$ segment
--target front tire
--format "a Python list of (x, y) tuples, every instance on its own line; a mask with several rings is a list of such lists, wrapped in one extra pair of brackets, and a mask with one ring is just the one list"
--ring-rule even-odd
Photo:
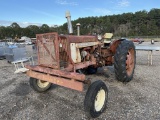
[(90, 116), (94, 118), (98, 117), (102, 113), (105, 111), (106, 107), (106, 105), (108, 97), (108, 91), (107, 87), (104, 82), (103, 82), (99, 80), (91, 84), (87, 91), (84, 102), (84, 106), (86, 113)]
[(114, 65), (115, 75), (117, 79), (118, 80), (122, 82), (128, 82), (132, 80), (134, 72), (136, 60), (136, 56), (135, 47), (132, 41), (123, 40), (118, 46), (116, 50), (116, 52), (114, 56)]
[(50, 88), (51, 84), (50, 82), (45, 81), (34, 78), (31, 77), (29, 82), (32, 89), (33, 89), (38, 92), (44, 92), (48, 90)]

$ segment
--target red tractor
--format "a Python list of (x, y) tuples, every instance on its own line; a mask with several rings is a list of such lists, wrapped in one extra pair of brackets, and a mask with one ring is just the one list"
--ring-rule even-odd
[[(29, 69), (27, 72), (27, 75), (30, 76), (30, 85), (35, 91), (42, 92), (46, 91), (50, 88), (51, 84), (55, 84), (76, 90), (83, 91), (85, 83), (89, 85), (85, 98), (84, 103), (84, 107), (87, 113), (92, 117), (98, 117), (105, 110), (108, 97), (108, 91), (107, 87), (104, 82), (100, 80), (91, 83), (91, 79), (86, 79), (85, 73), (92, 74), (96, 73), (98, 67), (106, 66), (110, 65), (114, 65), (115, 75), (117, 79), (122, 82), (129, 82), (133, 77), (135, 66), (136, 57), (135, 54), (135, 47), (132, 41), (130, 41), (123, 39), (116, 40), (110, 43), (109, 47), (102, 47), (103, 43), (97, 39), (97, 36), (87, 36), (65, 35), (59, 35), (54, 32), (54, 33), (36, 34), (37, 42), (38, 65), (33, 65), (35, 66), (29, 65), (25, 67)], [(68, 12), (66, 15), (68, 22), (69, 33), (72, 33), (72, 25), (70, 19), (70, 15)]]

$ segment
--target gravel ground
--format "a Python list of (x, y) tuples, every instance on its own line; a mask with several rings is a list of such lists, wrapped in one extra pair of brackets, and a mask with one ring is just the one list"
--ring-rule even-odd
[[(89, 120), (84, 111), (83, 103), (86, 91), (80, 92), (69, 89), (55, 85), (52, 85), (51, 89), (44, 93), (38, 93), (32, 90), (29, 85), (29, 77), (24, 74), (14, 74), (14, 65), (10, 64), (5, 60), (0, 60), (0, 74), (1, 78), (0, 83), (0, 119), (3, 120), (50, 120)], [(115, 79), (113, 66), (105, 67), (103, 73), (99, 70), (97, 74), (86, 76), (96, 80), (103, 80), (108, 87), (109, 91), (109, 96), (107, 108), (105, 112), (99, 117), (94, 120), (160, 120), (160, 51), (153, 52), (153, 66), (147, 64), (147, 51), (137, 51), (136, 65), (134, 77), (132, 81), (126, 84), (119, 82)], [(155, 44), (160, 46), (160, 43), (155, 43)], [(151, 44), (149, 43), (141, 43), (144, 44)]]

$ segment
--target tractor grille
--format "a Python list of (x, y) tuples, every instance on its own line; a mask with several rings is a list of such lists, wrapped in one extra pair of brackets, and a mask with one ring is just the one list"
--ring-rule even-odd
[(44, 34), (38, 34), (36, 35), (37, 39), (38, 55), (38, 64), (44, 66), (53, 68), (58, 69), (59, 67), (59, 49), (58, 38), (58, 34), (56, 33), (48, 33)]

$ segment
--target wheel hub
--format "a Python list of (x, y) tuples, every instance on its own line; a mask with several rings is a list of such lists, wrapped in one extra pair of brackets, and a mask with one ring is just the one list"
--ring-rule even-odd
[(46, 81), (41, 80), (37, 80), (37, 84), (40, 88), (44, 88), (47, 87), (50, 83)]
[(128, 50), (126, 61), (126, 70), (128, 75), (131, 75), (134, 68), (134, 49), (132, 48)]
[(104, 104), (105, 100), (105, 91), (102, 89), (98, 91), (95, 101), (95, 109), (96, 111), (100, 111), (102, 108)]

